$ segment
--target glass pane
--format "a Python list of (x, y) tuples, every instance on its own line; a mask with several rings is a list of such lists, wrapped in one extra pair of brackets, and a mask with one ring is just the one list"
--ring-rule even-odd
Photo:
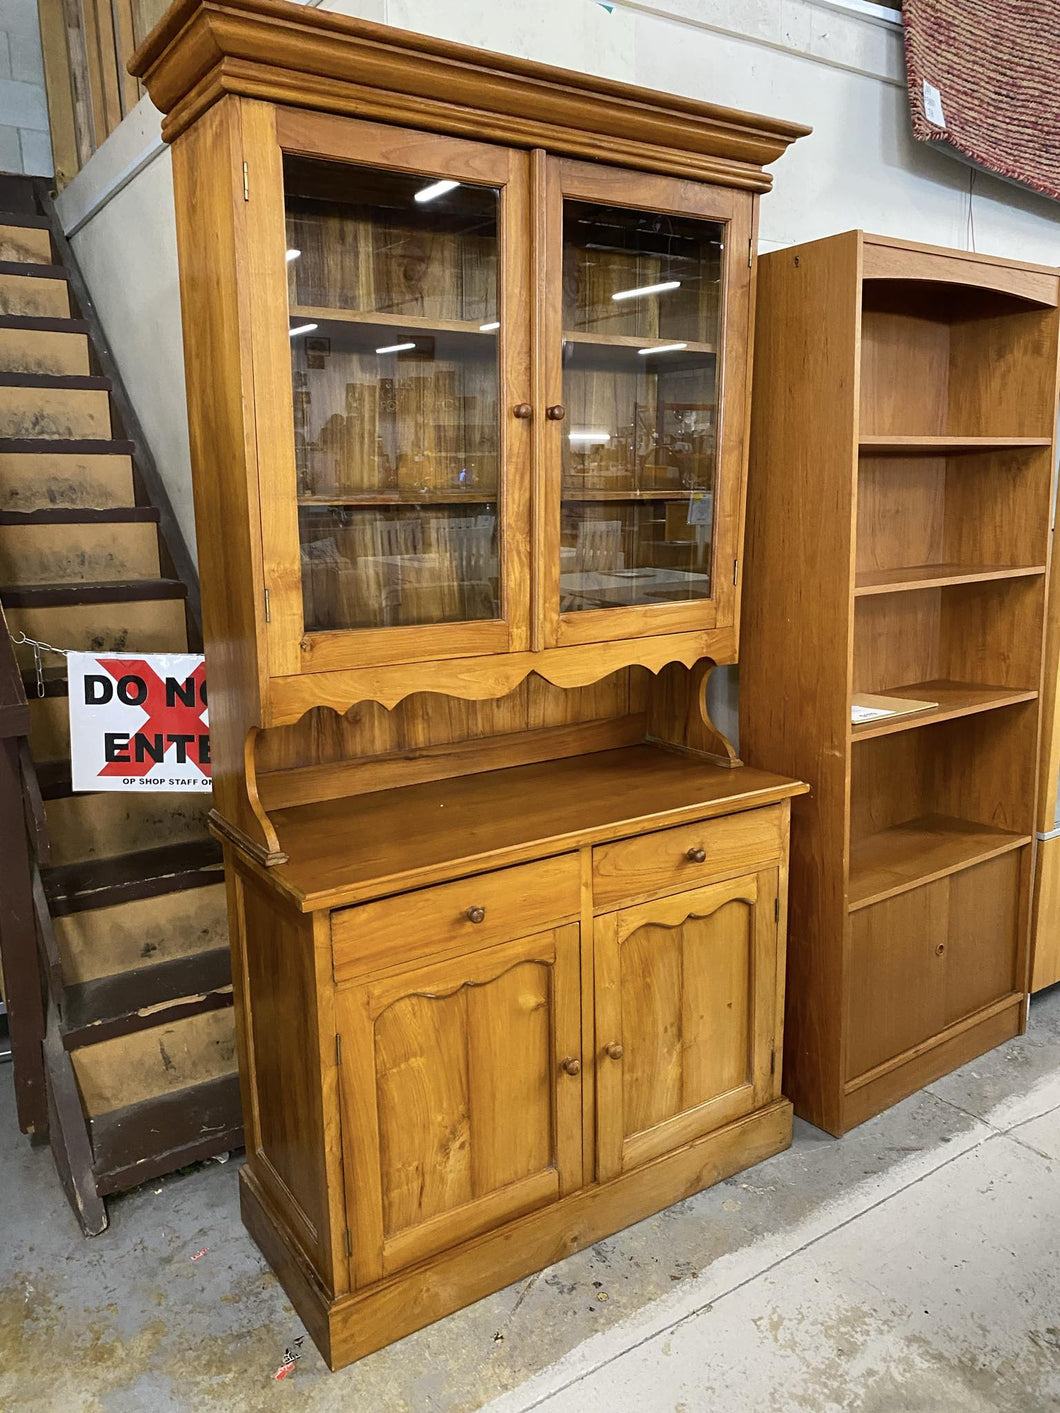
[(564, 207), (563, 312), (563, 399), (566, 410), (563, 441), (560, 591), (562, 612), (710, 598), (712, 590), (713, 504), (715, 482), (723, 224), (567, 200)]
[(499, 552), (498, 192), (494, 189), (322, 161), (286, 158), (285, 179), (295, 442), (305, 625), (308, 632), (488, 619), (500, 616)]

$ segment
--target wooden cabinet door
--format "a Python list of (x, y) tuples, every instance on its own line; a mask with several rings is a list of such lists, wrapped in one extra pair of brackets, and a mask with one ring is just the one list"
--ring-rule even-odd
[(360, 1286), (559, 1198), (581, 1184), (581, 1126), (579, 928), (572, 924), (360, 985), (340, 988), (336, 996), (341, 1048), (340, 1082), (343, 1147), (354, 1283)]
[(774, 1098), (773, 1056), (783, 979), (778, 978), (777, 915), (778, 871), (768, 870), (597, 917), (594, 952), (595, 977), (598, 1177), (604, 1181), (678, 1147)]
[(523, 413), (530, 396), (528, 155), (510, 149), (300, 110), (245, 104), (244, 140), (248, 185), (247, 301), (254, 350), (256, 449), (270, 676), (521, 650), (529, 646), (530, 421)]
[(536, 626), (542, 646), (581, 644), (648, 635), (733, 628), (745, 478), (752, 280), (750, 249), (753, 198), (739, 190), (552, 158), (546, 163), (539, 342), (545, 418), (538, 418), (538, 481), (541, 500)]

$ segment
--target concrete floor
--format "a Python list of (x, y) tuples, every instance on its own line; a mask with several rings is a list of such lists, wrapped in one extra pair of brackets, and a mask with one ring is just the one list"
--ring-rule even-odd
[(47, 1150), (32, 1149), (16, 1132), (9, 1070), (0, 1068), (0, 1411), (11, 1413), (171, 1413), (176, 1410), (341, 1410), (345, 1413), (525, 1413), (689, 1413), (793, 1410), (938, 1413), (1035, 1413), (1060, 1409), (1060, 986), (1033, 1004), (1030, 1032), (837, 1141), (798, 1123), (793, 1149), (332, 1376), (307, 1340), (290, 1378), (272, 1377), (302, 1326), (237, 1219), (236, 1160), (145, 1186), (112, 1202), (110, 1230), (90, 1242), (81, 1238), (60, 1191)]

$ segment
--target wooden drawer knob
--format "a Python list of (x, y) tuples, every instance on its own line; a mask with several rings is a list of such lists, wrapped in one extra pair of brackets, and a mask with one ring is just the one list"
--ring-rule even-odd
[(562, 421), (565, 416), (565, 406), (558, 404), (546, 407), (546, 415), (549, 420), (558, 421)]
[(699, 846), (695, 846), (688, 849), (686, 856), (689, 861), (698, 864), (704, 863), (706, 859), (706, 853), (704, 848)]
[(512, 410), (514, 417), (521, 420), (526, 420), (532, 417), (532, 406), (528, 403), (523, 402), (515, 405)]
[(614, 1041), (608, 1044), (605, 1048), (605, 1052), (612, 1060), (617, 1061), (622, 1060), (624, 1053), (624, 1048), (621, 1043)]
[(485, 913), (485, 909), (480, 906), (472, 906), (466, 909), (466, 917), (474, 924), (479, 924), (484, 921)]
[(575, 1077), (579, 1075), (581, 1070), (580, 1060), (575, 1057), (567, 1057), (561, 1063), (561, 1067), (566, 1074), (570, 1076)]
[(935, 952), (936, 956), (940, 956), (944, 955), (946, 948), (945, 943), (940, 943), (935, 948)]

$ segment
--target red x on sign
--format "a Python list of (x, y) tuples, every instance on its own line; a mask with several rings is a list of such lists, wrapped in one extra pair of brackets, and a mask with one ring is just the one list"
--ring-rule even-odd
[(97, 774), (104, 776), (132, 777), (145, 775), (172, 750), (178, 764), (192, 763), (205, 777), (210, 777), (209, 728), (202, 718), (207, 709), (204, 687), (205, 667), (202, 663), (183, 682), (171, 677), (161, 678), (145, 660), (131, 658), (109, 659), (100, 657), (97, 662), (115, 679), (117, 696), (125, 705), (139, 707), (147, 713), (147, 719), (127, 739), (119, 737), (108, 750), (108, 761)]

